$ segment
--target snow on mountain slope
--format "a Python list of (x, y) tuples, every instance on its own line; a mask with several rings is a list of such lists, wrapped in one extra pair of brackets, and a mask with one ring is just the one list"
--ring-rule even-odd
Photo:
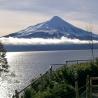
[(38, 24), (34, 26), (30, 26), (27, 28), (18, 32), (13, 33), (6, 36), (7, 37), (23, 38), (61, 38), (63, 36), (65, 37), (75, 39), (73, 38), (84, 40), (89, 40), (93, 38), (94, 40), (98, 40), (98, 35), (94, 34), (91, 33), (76, 27), (65, 21), (59, 17), (58, 16), (54, 16), (53, 18), (48, 21)]

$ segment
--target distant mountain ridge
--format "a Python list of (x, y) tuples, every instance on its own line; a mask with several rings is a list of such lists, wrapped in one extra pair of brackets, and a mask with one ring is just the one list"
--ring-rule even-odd
[(82, 40), (89, 40), (93, 39), (94, 40), (98, 40), (98, 35), (93, 33), (93, 34), (90, 32), (86, 31), (74, 26), (71, 24), (65, 21), (59, 17), (58, 16), (54, 16), (53, 18), (48, 21), (32, 26), (30, 26), (27, 28), (18, 32), (13, 33), (6, 36), (4, 37), (8, 37), (23, 38), (47, 38), (45, 39), (50, 38), (60, 38), (64, 36), (65, 37), (69, 38), (74, 39), (74, 38)]

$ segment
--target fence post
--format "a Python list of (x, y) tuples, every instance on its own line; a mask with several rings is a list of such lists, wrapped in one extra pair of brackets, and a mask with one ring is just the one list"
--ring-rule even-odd
[(89, 75), (87, 75), (86, 82), (86, 98), (90, 98), (90, 80)]
[(76, 71), (75, 72), (75, 86), (76, 98), (79, 98), (79, 94), (78, 81), (78, 75)]
[(66, 61), (66, 67), (68, 65), (68, 61)]
[(15, 90), (15, 97), (18, 98), (19, 98), (19, 94), (17, 90)]
[(51, 65), (50, 67), (49, 78), (50, 83), (51, 81), (52, 73), (53, 69)]
[(50, 74), (52, 74), (52, 69), (53, 69), (51, 65), (50, 67)]
[(79, 64), (79, 60), (77, 60), (77, 64)]
[(40, 88), (42, 91), (43, 87), (43, 76), (44, 75), (40, 74), (41, 84), (41, 88)]
[(92, 79), (90, 77), (90, 98), (92, 98)]
[(75, 86), (76, 98), (79, 98), (79, 92), (78, 85), (78, 81), (76, 79), (75, 84)]

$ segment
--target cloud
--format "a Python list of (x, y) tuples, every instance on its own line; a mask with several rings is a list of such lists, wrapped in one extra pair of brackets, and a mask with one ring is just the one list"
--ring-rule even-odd
[[(6, 38), (2, 37), (1, 39), (0, 37), (0, 42), (1, 42), (6, 45), (10, 45), (8, 44), (13, 45), (45, 45), (54, 44), (52, 45), (57, 44), (87, 44), (91, 43), (91, 41), (83, 40), (75, 39), (71, 39), (64, 37), (63, 37), (59, 39), (56, 38), (52, 39), (37, 38), (26, 39), (24, 38), (11, 38), (13, 37)], [(98, 43), (98, 41), (93, 41), (94, 43)]]
[(98, 20), (98, 13), (97, 15), (98, 10), (97, 8), (98, 0), (93, 0), (95, 1), (91, 0), (1, 0), (0, 3), (0, 9), (10, 10), (15, 11), (22, 11), (34, 13), (41, 13), (45, 15), (62, 15), (66, 14), (64, 13), (69, 14), (74, 12), (76, 14), (74, 15), (78, 17), (75, 18), (79, 18), (80, 19), (79, 17), (81, 16), (80, 14), (81, 12), (83, 17), (80, 18), (82, 19), (86, 19), (85, 18), (85, 17), (89, 17), (85, 20), (90, 19), (88, 20), (92, 19), (92, 16), (94, 21), (97, 17)]
[(30, 11), (36, 9), (37, 11), (37, 9), (41, 10), (39, 9), (45, 10), (44, 8), (48, 9), (52, 9), (56, 10), (54, 9), (60, 10), (58, 9), (67, 11), (72, 10), (70, 11), (75, 10), (77, 11), (82, 10), (87, 10), (87, 11), (92, 9), (93, 6), (93, 9), (97, 7), (98, 0), (93, 1), (91, 0), (81, 0), (83, 1), (79, 0), (0, 0), (0, 8), (4, 9), (21, 10), (28, 10)]

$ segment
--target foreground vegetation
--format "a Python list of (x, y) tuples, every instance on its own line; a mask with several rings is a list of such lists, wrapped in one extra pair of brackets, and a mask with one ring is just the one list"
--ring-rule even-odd
[[(86, 79), (87, 75), (94, 76), (98, 76), (98, 59), (96, 59), (96, 61), (94, 63), (92, 62), (85, 63), (75, 64), (71, 66), (67, 67), (68, 66), (64, 66), (58, 70), (54, 71), (52, 71), (48, 72), (38, 79), (36, 82), (32, 83), (32, 86), (25, 91), (25, 98), (75, 98), (75, 85), (74, 87), (75, 79), (76, 76), (75, 75), (77, 72), (77, 79), (79, 84), (79, 88), (83, 87), (86, 83)], [(86, 89), (84, 88), (82, 89), (80, 89), (79, 92), (80, 94)]]
[(8, 73), (10, 71), (8, 69), (9, 67), (6, 56), (6, 52), (7, 52), (2, 43), (0, 41), (0, 78), (3, 72), (4, 75), (4, 73)]

